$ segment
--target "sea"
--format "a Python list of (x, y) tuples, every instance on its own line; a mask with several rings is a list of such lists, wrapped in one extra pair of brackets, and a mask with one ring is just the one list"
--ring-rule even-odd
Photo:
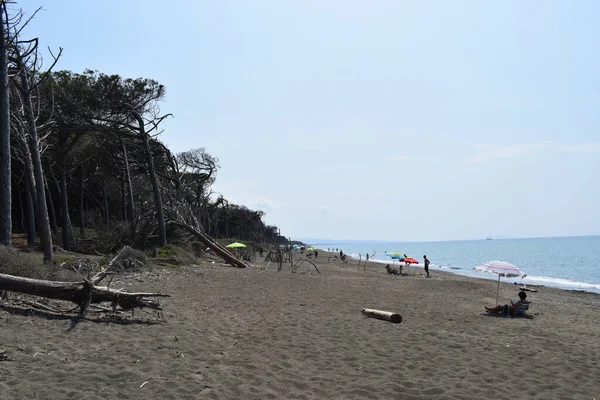
[(370, 261), (386, 264), (395, 262), (385, 255), (386, 252), (397, 252), (412, 257), (421, 262), (417, 267), (422, 267), (423, 254), (430, 260), (430, 273), (434, 274), (438, 270), (481, 279), (498, 280), (497, 275), (491, 273), (475, 271), (475, 267), (485, 262), (496, 260), (507, 261), (517, 266), (528, 275), (524, 278), (500, 278), (503, 282), (549, 286), (565, 289), (600, 293), (600, 235), (575, 237), (475, 240), (432, 242), (334, 241), (306, 243), (320, 249), (342, 251), (353, 258), (359, 259), (359, 253), (364, 261), (366, 253), (373, 256)]

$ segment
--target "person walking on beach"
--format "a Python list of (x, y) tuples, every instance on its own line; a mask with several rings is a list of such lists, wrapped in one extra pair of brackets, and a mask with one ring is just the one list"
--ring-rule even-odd
[(426, 277), (430, 279), (429, 270), (430, 261), (428, 260), (426, 255), (423, 256), (424, 260), (424, 268), (426, 273)]
[(369, 255), (370, 254), (366, 253), (366, 261), (369, 261)]

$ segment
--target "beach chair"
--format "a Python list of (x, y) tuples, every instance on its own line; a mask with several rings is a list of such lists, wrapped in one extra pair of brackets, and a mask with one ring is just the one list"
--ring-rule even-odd
[(529, 316), (526, 312), (529, 308), (529, 306), (531, 302), (524, 301), (522, 302), (521, 302), (519, 306), (514, 312), (510, 313), (510, 306), (506, 304), (504, 307), (503, 311), (503, 315), (507, 317), (529, 317)]

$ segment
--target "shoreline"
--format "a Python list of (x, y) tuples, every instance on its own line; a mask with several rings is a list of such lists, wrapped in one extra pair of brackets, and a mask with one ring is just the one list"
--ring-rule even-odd
[[(600, 296), (600, 291), (588, 290), (556, 286), (545, 283), (539, 283), (536, 281), (532, 281), (532, 283), (524, 282), (521, 278), (521, 282), (509, 282), (501, 280), (500, 285), (512, 286), (517, 288), (523, 286), (539, 288), (545, 288), (570, 292), (582, 293)], [(480, 273), (481, 277), (475, 274), (471, 275), (462, 274), (459, 272), (453, 272), (463, 270), (434, 266), (430, 266), (430, 274), (437, 273), (446, 274), (450, 276), (457, 276), (461, 278), (470, 279), (477, 281), (481, 280), (497, 282), (497, 276), (489, 273)], [(368, 265), (372, 264), (374, 266), (385, 267), (386, 263), (393, 267), (392, 263), (381, 260), (377, 260), (373, 261), (369, 260)], [(404, 270), (410, 269), (414, 269), (413, 273), (423, 271), (422, 264), (416, 264), (418, 266), (404, 267)], [(348, 255), (351, 260), (355, 262), (359, 261), (358, 259)], [(361, 265), (365, 262), (363, 258)], [(328, 253), (325, 249), (324, 253)], [(396, 262), (396, 267), (399, 265)]]
[[(579, 291), (587, 293), (591, 293), (600, 295), (600, 283), (594, 283), (578, 281), (574, 281), (562, 278), (530, 276), (525, 278), (502, 278), (507, 279), (521, 280), (516, 284), (520, 285), (548, 287), (568, 291)], [(478, 273), (473, 272), (475, 269), (456, 268), (441, 266), (434, 264), (430, 265), (430, 271), (439, 272), (462, 276), (468, 278), (497, 281), (497, 276), (493, 274), (480, 272)], [(374, 259), (376, 260), (369, 260), (370, 263), (384, 265), (388, 264), (392, 265), (391, 260)], [(359, 259), (352, 254), (348, 252), (347, 256), (358, 263)], [(335, 252), (329, 252), (325, 249), (320, 248), (319, 251), (325, 253), (338, 254)], [(417, 268), (423, 269), (423, 265), (419, 263)], [(554, 281), (563, 281), (566, 283), (552, 282)], [(507, 284), (508, 282), (500, 280)], [(361, 261), (364, 262), (364, 257)]]

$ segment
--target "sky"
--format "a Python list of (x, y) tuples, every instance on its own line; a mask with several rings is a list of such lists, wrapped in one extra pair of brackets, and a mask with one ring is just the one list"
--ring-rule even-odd
[(65, 48), (57, 68), (81, 72), (86, 68), (127, 77), (154, 78), (167, 87), (167, 96), (160, 109), (175, 116), (166, 122), (161, 138), (175, 153), (201, 147), (221, 161), (214, 190), (235, 203), (266, 211), (265, 222), (279, 226), (283, 235), (293, 237), (401, 241), (423, 241), (476, 239), (488, 237), (538, 237), (600, 234), (600, 55), (598, 51), (600, 1), (472, 1), (238, 0), (117, 1), (21, 0), (17, 5), (28, 12), (43, 7), (25, 34), (39, 37), (42, 48)]

